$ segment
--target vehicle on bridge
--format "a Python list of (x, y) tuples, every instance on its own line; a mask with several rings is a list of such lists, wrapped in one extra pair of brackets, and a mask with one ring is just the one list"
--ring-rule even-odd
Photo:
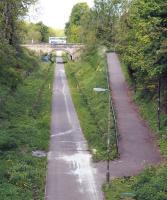
[(49, 37), (49, 44), (53, 45), (56, 44), (66, 44), (67, 42), (67, 41), (66, 37)]

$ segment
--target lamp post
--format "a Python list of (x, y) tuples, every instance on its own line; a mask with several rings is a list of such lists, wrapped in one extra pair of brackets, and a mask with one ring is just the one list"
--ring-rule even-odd
[(111, 91), (109, 89), (103, 88), (93, 88), (94, 91), (98, 92), (102, 92)]
[[(110, 179), (110, 136), (111, 120), (111, 111), (110, 113), (111, 109), (111, 98), (109, 93), (109, 98), (108, 113), (108, 123), (107, 138), (107, 165), (106, 178), (106, 182), (109, 183)], [(105, 88), (94, 88), (92, 89), (96, 92), (110, 92), (110, 90)]]

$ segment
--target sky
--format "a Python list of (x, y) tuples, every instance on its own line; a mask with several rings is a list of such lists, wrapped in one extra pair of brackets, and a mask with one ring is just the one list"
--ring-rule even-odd
[(29, 20), (33, 22), (44, 21), (42, 22), (48, 26), (59, 29), (63, 29), (65, 26), (65, 24), (68, 20), (71, 13), (72, 7), (77, 3), (83, 2), (87, 2), (90, 7), (94, 6), (93, 5), (93, 0), (39, 0), (39, 2), (35, 7), (31, 8), (29, 16)]

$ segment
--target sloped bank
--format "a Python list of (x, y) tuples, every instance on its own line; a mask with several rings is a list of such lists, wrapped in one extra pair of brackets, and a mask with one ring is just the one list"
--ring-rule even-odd
[[(51, 100), (51, 88), (53, 76), (53, 66), (47, 63), (42, 63), (36, 58), (34, 58), (35, 62), (32, 62), (32, 59), (26, 60), (23, 55), (22, 64), (26, 61), (25, 65), (31, 69), (31, 71), (22, 82), (19, 83), (15, 91), (8, 93), (6, 99), (2, 103), (0, 114), (0, 161), (0, 199), (27, 200), (33, 199), (42, 200), (44, 196), (46, 165), (47, 163), (46, 158), (38, 158), (32, 156), (32, 151), (40, 150), (47, 151), (50, 132)], [(9, 92), (8, 86), (1, 85), (1, 93), (5, 94), (7, 89)]]
[[(81, 126), (84, 134), (88, 142), (89, 148), (93, 155), (93, 159), (97, 161), (100, 160), (104, 160), (108, 159), (107, 151), (108, 117), (108, 95), (111, 95), (107, 92), (97, 92), (93, 91), (93, 88), (107, 88), (106, 63), (105, 54), (98, 50), (94, 50), (93, 52), (88, 53), (84, 53), (79, 60), (74, 62), (70, 61), (65, 65), (67, 76), (69, 83), (74, 103), (79, 117)], [(115, 137), (114, 132), (112, 128), (113, 124), (113, 119), (111, 122), (110, 138), (111, 142), (110, 151), (110, 159), (114, 159), (116, 156)]]

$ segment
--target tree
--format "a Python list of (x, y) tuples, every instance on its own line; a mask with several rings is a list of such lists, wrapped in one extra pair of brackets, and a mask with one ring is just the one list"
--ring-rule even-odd
[(39, 22), (35, 25), (37, 25), (37, 28), (40, 33), (41, 37), (41, 41), (39, 42), (48, 42), (49, 34), (49, 27), (45, 25), (41, 22)]
[(93, 9), (95, 17), (96, 29), (97, 29), (96, 34), (97, 34), (96, 37), (100, 40), (101, 44), (102, 44), (110, 48), (110, 47), (114, 45), (115, 41), (115, 25), (117, 21), (119, 16), (120, 6), (120, 0), (95, 0), (94, 4), (95, 4)]
[(41, 34), (39, 30), (39, 28), (36, 24), (32, 23), (29, 23), (24, 21), (21, 26), (22, 26), (21, 42), (24, 43), (31, 43), (32, 41), (36, 43), (40, 43), (41, 39)]
[(1, 37), (2, 40), (3, 38), (11, 45), (16, 46), (17, 42), (19, 38), (18, 36), (19, 30), (18, 32), (19, 27), (18, 25), (20, 21), (21, 18), (25, 15), (28, 10), (29, 5), (30, 5), (36, 2), (36, 0), (2, 0), (0, 6), (0, 27), (1, 33), (0, 31)]
[(22, 29), (21, 22), (23, 20), (23, 16), (27, 13), (29, 5), (30, 5), (36, 1), (34, 0), (1, 0), (0, 3), (0, 83), (4, 85), (8, 85), (12, 90), (16, 88), (17, 84), (21, 81), (23, 73), (23, 68), (24, 68), (26, 64), (21, 64), (22, 57), (26, 58), (24, 52), (19, 45), (20, 39), (20, 34)]
[(128, 11), (124, 12), (120, 18), (118, 31), (117, 43), (119, 43), (118, 48), (119, 52), (123, 55), (123, 58), (131, 73), (131, 74), (136, 80), (138, 84), (141, 84), (152, 81), (155, 82), (159, 77), (164, 75), (167, 71), (166, 66), (165, 68), (167, 62), (166, 57), (165, 43), (166, 39), (165, 33), (166, 31), (166, 12), (165, 5), (163, 0), (133, 0), (129, 5)]
[(87, 4), (88, 3), (79, 3), (77, 4), (73, 7), (69, 21), (69, 22), (66, 23), (65, 32), (66, 35), (68, 40), (71, 42), (81, 42), (80, 33), (81, 28), (81, 24), (83, 17), (87, 15), (88, 14), (90, 9), (89, 8)]

